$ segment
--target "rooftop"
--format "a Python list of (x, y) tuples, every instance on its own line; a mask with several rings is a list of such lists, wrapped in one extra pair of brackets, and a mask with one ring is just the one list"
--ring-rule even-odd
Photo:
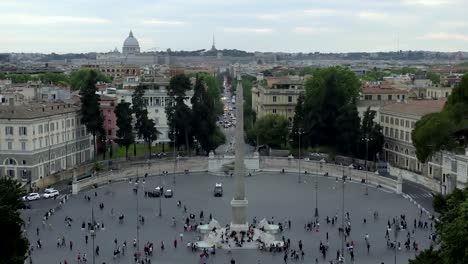
[(36, 103), (38, 102), (25, 105), (11, 106), (0, 106), (0, 119), (30, 119), (46, 117), (61, 114), (75, 112), (80, 111), (80, 107), (77, 105), (62, 103)]
[(407, 94), (408, 92), (404, 90), (398, 89), (392, 87), (372, 86), (368, 86), (366, 87), (362, 87), (362, 93), (365, 94)]
[(381, 108), (381, 112), (387, 112), (418, 116), (421, 117), (427, 114), (439, 112), (442, 110), (446, 102), (446, 99), (440, 99), (438, 100), (412, 100), (405, 102), (399, 102), (387, 105)]

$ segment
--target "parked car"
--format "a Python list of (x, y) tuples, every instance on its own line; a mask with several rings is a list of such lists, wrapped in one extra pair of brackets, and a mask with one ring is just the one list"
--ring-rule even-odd
[(164, 197), (167, 198), (172, 198), (173, 196), (173, 191), (171, 189), (167, 189), (164, 194)]
[(42, 197), (38, 194), (40, 193), (29, 193), (29, 194), (23, 197), (23, 200), (27, 201), (31, 201), (40, 199)]
[(214, 195), (215, 197), (219, 197), (223, 196), (223, 188), (221, 183), (216, 183), (215, 186), (214, 191)]
[(51, 198), (58, 196), (59, 196), (59, 192), (56, 190), (52, 188), (48, 188), (47, 190), (46, 188), (42, 196), (42, 197), (46, 199)]
[(157, 186), (153, 192), (153, 196), (156, 197), (160, 197), (162, 194), (163, 189), (159, 186)]

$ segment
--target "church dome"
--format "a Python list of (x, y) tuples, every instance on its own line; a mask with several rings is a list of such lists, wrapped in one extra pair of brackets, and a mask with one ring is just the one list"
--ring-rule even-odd
[(130, 54), (139, 53), (140, 51), (139, 43), (138, 41), (133, 35), (132, 31), (130, 31), (129, 36), (125, 39), (122, 50), (124, 54)]

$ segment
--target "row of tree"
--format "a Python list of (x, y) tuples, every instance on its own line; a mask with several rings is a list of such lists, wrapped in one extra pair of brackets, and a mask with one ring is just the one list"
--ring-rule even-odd
[(433, 202), (434, 209), (440, 214), (440, 222), (436, 223), (436, 227), (438, 238), (435, 244), (428, 249), (421, 252), (414, 260), (410, 260), (409, 264), (461, 264), (468, 263), (468, 189), (461, 190), (456, 188), (454, 192), (446, 196), (438, 195), (435, 196)]
[[(85, 82), (91, 70), (87, 69), (80, 69), (82, 70), (75, 71), (68, 75), (63, 73), (54, 73), (32, 74), (6, 74), (0, 73), (0, 79), (10, 79), (13, 83), (17, 84), (22, 83), (26, 83), (30, 81), (40, 81), (45, 84), (55, 85), (62, 86), (70, 86), (74, 90), (79, 91), (81, 87), (85, 85)], [(110, 83), (112, 81), (111, 77), (104, 74), (100, 72), (96, 72), (97, 76), (97, 81)]]
[(356, 103), (360, 89), (360, 82), (352, 71), (339, 67), (332, 67), (330, 68), (316, 69), (313, 73), (313, 78), (307, 80), (305, 86), (305, 94), (299, 96), (295, 111), (295, 115), (292, 121), (292, 130), (288, 129), (289, 121), (278, 115), (268, 115), (259, 119), (254, 126), (252, 135), (258, 138), (258, 144), (266, 144), (273, 147), (284, 146), (289, 142), (293, 148), (298, 148), (300, 139), (301, 147), (306, 148), (324, 147), (333, 149), (336, 153), (362, 158), (366, 158), (366, 144), (368, 144), (368, 155), (370, 159), (382, 150), (383, 140), (382, 127), (374, 122), (376, 112), (369, 109), (365, 112), (361, 121), (358, 113)]
[(178, 75), (171, 78), (169, 89), (169, 95), (174, 98), (173, 104), (166, 105), (166, 113), (170, 129), (170, 136), (171, 140), (175, 140), (177, 146), (184, 145), (187, 151), (193, 146), (200, 146), (202, 150), (206, 153), (217, 148), (217, 147), (225, 142), (225, 136), (216, 124), (220, 110), (217, 108), (217, 104), (220, 100), (221, 91), (215, 92), (210, 92), (209, 84), (211, 78), (206, 75), (200, 75), (196, 76), (193, 88), (193, 95), (191, 99), (191, 109), (186, 103), (189, 97), (185, 94), (192, 89), (192, 84), (189, 77), (185, 75)]
[[(156, 140), (159, 133), (156, 128), (153, 120), (148, 118), (148, 113), (145, 104), (143, 100), (144, 90), (143, 86), (138, 86), (135, 90), (132, 99), (132, 103), (133, 107), (130, 107), (130, 103), (124, 102), (119, 103), (114, 111), (116, 115), (118, 128), (116, 142), (121, 146), (126, 147), (126, 156), (128, 159), (128, 150), (131, 144), (134, 144), (134, 153), (136, 156), (136, 136), (143, 139), (148, 144), (149, 150), (152, 142)], [(81, 118), (82, 122), (86, 127), (88, 132), (92, 134), (93, 138), (94, 152), (96, 157), (98, 141), (103, 145), (102, 152), (105, 159), (107, 147), (106, 148), (107, 140), (104, 128), (104, 119), (100, 104), (100, 96), (95, 92), (97, 91), (96, 84), (99, 79), (98, 71), (87, 71), (80, 82)]]
[(464, 150), (467, 144), (468, 132), (468, 74), (465, 74), (460, 84), (454, 88), (445, 105), (441, 112), (429, 114), (420, 119), (416, 124), (412, 134), (413, 143), (416, 148), (416, 155), (420, 161), (425, 162), (429, 160), (432, 155), (439, 151), (444, 150), (453, 151)]

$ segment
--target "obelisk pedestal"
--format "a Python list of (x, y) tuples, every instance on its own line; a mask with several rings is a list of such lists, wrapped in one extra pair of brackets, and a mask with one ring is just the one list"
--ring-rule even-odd
[(236, 115), (237, 121), (235, 131), (235, 165), (234, 174), (235, 178), (234, 191), (234, 196), (231, 202), (232, 212), (232, 221), (230, 225), (231, 230), (236, 231), (247, 231), (249, 226), (247, 219), (247, 211), (248, 202), (245, 196), (245, 184), (244, 179), (245, 175), (244, 152), (244, 128), (243, 106), (244, 102), (243, 95), (243, 89), (240, 76), (238, 75), (237, 79), (236, 98)]

